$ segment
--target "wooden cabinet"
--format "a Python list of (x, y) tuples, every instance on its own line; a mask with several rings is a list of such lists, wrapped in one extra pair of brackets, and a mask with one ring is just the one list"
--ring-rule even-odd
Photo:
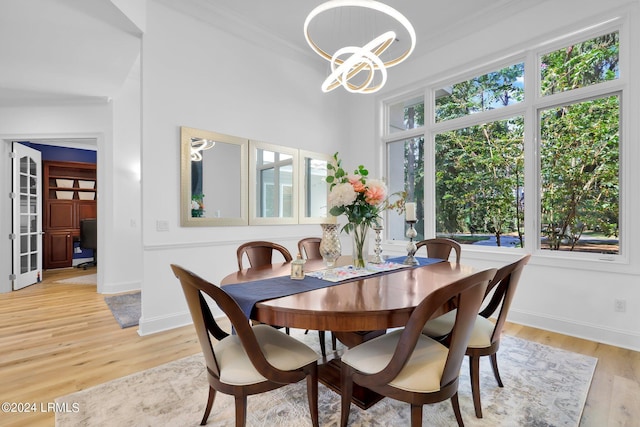
[(91, 163), (48, 161), (43, 161), (43, 229), (44, 233), (43, 262), (45, 269), (68, 267), (72, 266), (74, 240), (78, 240), (80, 235), (80, 220), (88, 218), (97, 218), (96, 196), (97, 192), (96, 165)]

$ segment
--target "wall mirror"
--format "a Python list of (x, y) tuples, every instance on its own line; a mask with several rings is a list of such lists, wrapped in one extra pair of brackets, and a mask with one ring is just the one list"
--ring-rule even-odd
[(252, 140), (249, 143), (249, 224), (255, 225), (264, 224), (293, 224), (298, 222), (298, 149), (274, 145)]
[(330, 216), (328, 212), (328, 184), (326, 183), (327, 171), (327, 165), (332, 159), (331, 155), (303, 150), (299, 150), (299, 159), (300, 163), (299, 172), (300, 191), (299, 196), (299, 223), (304, 224), (317, 224), (335, 221), (335, 217)]
[(233, 136), (181, 126), (181, 225), (186, 226), (211, 226), (248, 225), (248, 200), (247, 164), (248, 140)]

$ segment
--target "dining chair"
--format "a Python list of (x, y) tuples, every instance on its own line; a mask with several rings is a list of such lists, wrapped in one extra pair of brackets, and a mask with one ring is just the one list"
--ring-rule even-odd
[[(267, 241), (250, 241), (239, 246), (237, 250), (237, 256), (238, 270), (243, 270), (243, 259), (245, 255), (251, 268), (257, 268), (263, 266), (272, 264), (273, 252), (276, 251), (280, 253), (286, 262), (292, 261), (292, 257), (291, 254), (286, 247), (276, 243)], [(290, 330), (287, 326), (285, 330), (288, 335)]]
[(299, 253), (306, 259), (324, 259), (320, 253), (320, 248), (321, 238), (315, 237), (308, 237), (300, 240), (297, 245)]
[[(341, 384), (341, 426), (347, 426), (354, 382), (390, 398), (410, 403), (411, 407), (411, 425), (415, 427), (422, 425), (422, 405), (430, 403), (434, 403), (450, 399), (458, 425), (462, 427), (463, 422), (459, 407), (458, 392), (459, 373), (476, 316), (489, 282), (496, 273), (496, 269), (488, 269), (456, 281), (429, 294), (413, 311), (405, 327), (365, 342), (345, 351), (342, 357)], [(452, 298), (457, 298), (458, 307), (449, 347), (421, 333), (427, 320)]]
[[(313, 237), (300, 239), (297, 244), (298, 252), (306, 259), (324, 259), (320, 253), (320, 248), (321, 238)], [(325, 331), (318, 331), (321, 351), (322, 356), (326, 358)], [(337, 342), (335, 335), (331, 332), (332, 350), (336, 352)], [(304, 334), (308, 333), (307, 329)]]
[[(530, 259), (530, 254), (526, 254), (516, 261), (499, 269), (487, 288), (482, 309), (477, 316), (470, 340), (465, 353), (469, 358), (470, 374), (475, 413), (478, 418), (482, 418), (482, 413), (479, 381), (480, 373), (479, 361), (482, 356), (490, 356), (493, 372), (499, 387), (504, 387), (498, 370), (497, 353), (504, 324), (523, 269)], [(422, 334), (441, 341), (447, 337), (451, 331), (455, 320), (455, 309), (426, 323)], [(489, 320), (496, 312), (500, 308), (497, 318), (493, 321)]]
[(239, 246), (237, 250), (237, 261), (239, 270), (243, 270), (243, 259), (246, 254), (250, 267), (255, 268), (262, 266), (271, 264), (274, 250), (278, 252), (283, 256), (285, 262), (290, 262), (292, 258), (291, 254), (286, 247), (276, 243), (267, 241), (250, 241)]
[[(250, 325), (237, 303), (221, 288), (205, 280), (180, 266), (172, 264), (171, 267), (182, 286), (205, 359), (209, 388), (208, 399), (201, 425), (205, 425), (211, 411), (217, 392), (233, 395), (235, 399), (235, 410), (236, 426), (244, 426), (246, 422), (247, 396), (265, 392), (298, 382), (306, 378), (308, 400), (312, 425), (318, 427), (318, 376), (317, 353), (303, 343), (267, 325)], [(205, 295), (209, 296), (227, 316), (236, 334), (230, 335), (217, 324), (206, 300)]]
[(451, 252), (453, 249), (455, 251), (456, 263), (460, 263), (461, 252), (461, 248), (460, 244), (453, 240), (448, 238), (431, 238), (416, 243), (416, 252), (425, 245), (428, 257), (448, 260)]

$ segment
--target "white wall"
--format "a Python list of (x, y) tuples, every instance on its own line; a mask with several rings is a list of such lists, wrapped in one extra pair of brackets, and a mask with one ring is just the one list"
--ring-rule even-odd
[[(141, 274), (140, 191), (139, 166), (140, 138), (139, 77), (129, 79), (119, 94), (115, 95), (114, 102), (78, 104), (8, 107), (0, 108), (0, 174), (4, 193), (9, 194), (11, 178), (11, 165), (9, 156), (11, 139), (28, 140), (32, 138), (80, 138), (97, 137), (98, 209), (99, 226), (98, 231), (98, 292), (113, 293), (140, 288)], [(11, 269), (11, 249), (9, 244), (2, 244), (0, 248), (0, 292), (11, 292), (11, 283), (8, 279)], [(0, 209), (0, 234), (7, 237), (11, 231), (11, 204), (3, 202)]]
[[(289, 56), (248, 43), (154, 2), (148, 2), (147, 29), (143, 41), (143, 167), (142, 171), (143, 205), (144, 278), (142, 288), (142, 316), (139, 332), (143, 335), (191, 321), (180, 286), (170, 270), (170, 263), (181, 264), (215, 283), (236, 269), (235, 250), (244, 241), (260, 239), (277, 241), (295, 253), (297, 240), (302, 237), (321, 235), (320, 225), (224, 227), (188, 228), (180, 226), (180, 126), (187, 126), (287, 146), (328, 153), (333, 153), (348, 143), (348, 122), (344, 116), (346, 96), (339, 93), (323, 95), (319, 88), (323, 71)], [(168, 221), (169, 231), (156, 231), (157, 221)]]

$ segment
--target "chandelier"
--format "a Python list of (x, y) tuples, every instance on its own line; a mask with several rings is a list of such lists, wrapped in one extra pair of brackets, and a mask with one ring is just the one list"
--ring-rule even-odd
[[(387, 69), (404, 61), (414, 51), (416, 40), (415, 31), (409, 20), (392, 7), (374, 0), (330, 0), (313, 9), (307, 17), (304, 24), (304, 35), (309, 45), (313, 50), (330, 63), (331, 73), (321, 85), (322, 92), (329, 92), (340, 86), (353, 93), (375, 93), (383, 87), (387, 79)], [(384, 31), (367, 42), (359, 42), (363, 46), (349, 45), (339, 48), (332, 54), (327, 52), (328, 48), (322, 46), (312, 37), (310, 28), (312, 21), (320, 19), (319, 15), (331, 10), (349, 7), (370, 10), (394, 21), (396, 28), (398, 23), (409, 36), (409, 46), (404, 50), (393, 55), (389, 58), (382, 59), (384, 53), (390, 51), (393, 43), (398, 41), (398, 35), (393, 28)], [(345, 23), (346, 27), (354, 27), (368, 24), (362, 19), (356, 18)], [(324, 35), (333, 33), (333, 29), (325, 29)], [(375, 24), (380, 21), (375, 18)]]
[(202, 161), (202, 151), (212, 148), (215, 144), (215, 141), (207, 139), (201, 138), (191, 137), (191, 145), (190, 156), (192, 161)]

